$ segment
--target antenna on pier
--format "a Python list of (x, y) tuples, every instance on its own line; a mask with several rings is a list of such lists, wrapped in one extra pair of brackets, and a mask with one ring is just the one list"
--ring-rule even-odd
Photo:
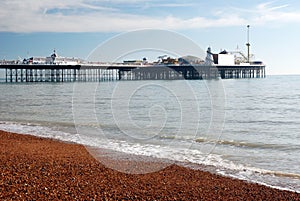
[(247, 61), (249, 64), (250, 60), (250, 48), (249, 37), (249, 33), (250, 25), (247, 25), (247, 44), (246, 42), (247, 50)]

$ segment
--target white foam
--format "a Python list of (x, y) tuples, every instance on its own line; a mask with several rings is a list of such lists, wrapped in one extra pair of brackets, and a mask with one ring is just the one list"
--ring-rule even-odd
[(6, 122), (0, 121), (0, 130), (3, 130), (9, 132), (24, 134), (28, 134), (40, 137), (49, 138), (65, 141), (73, 142), (76, 143), (80, 143), (79, 136), (75, 134), (71, 134), (66, 132), (61, 131), (51, 128), (43, 126), (37, 124), (25, 123)]

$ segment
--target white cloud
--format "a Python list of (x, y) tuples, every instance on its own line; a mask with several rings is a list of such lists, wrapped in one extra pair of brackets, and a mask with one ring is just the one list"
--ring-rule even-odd
[(257, 6), (257, 9), (263, 11), (270, 11), (279, 9), (284, 8), (289, 6), (288, 4), (277, 6), (272, 6), (273, 2), (265, 2), (267, 3), (262, 3)]
[(265, 2), (267, 3), (263, 3), (259, 4), (252, 9), (235, 8), (231, 9), (235, 12), (240, 16), (246, 16), (243, 18), (247, 19), (248, 23), (255, 24), (260, 24), (264, 25), (270, 23), (275, 23), (279, 25), (286, 23), (293, 23), (297, 22), (300, 23), (300, 12), (296, 10), (291, 10), (292, 6), (288, 4), (280, 5), (274, 5), (274, 2)]
[(276, 6), (272, 6), (272, 3), (270, 2), (266, 3), (257, 5), (257, 14), (258, 14), (256, 18), (254, 18), (255, 22), (260, 23), (272, 22), (281, 23), (285, 23), (290, 22), (288, 23), (299, 22), (300, 24), (300, 14), (299, 12), (287, 11), (283, 11), (283, 8), (286, 8), (290, 6), (288, 4)]
[(134, 29), (151, 28), (159, 28), (176, 30), (185, 29), (193, 29), (211, 27), (219, 27), (243, 25), (247, 23), (256, 24), (263, 24), (271, 22), (279, 22), (283, 23), (290, 22), (300, 22), (300, 12), (284, 11), (290, 5), (279, 5), (275, 6), (269, 2), (257, 5), (254, 9), (239, 9), (227, 8), (214, 14), (210, 17), (198, 16), (200, 14), (195, 12), (195, 17), (185, 18), (178, 16), (153, 16), (133, 14), (119, 9), (117, 3), (121, 4), (146, 6), (158, 8), (190, 7), (192, 4), (168, 3), (154, 3), (149, 0), (118, 0), (114, 1), (104, 0), (100, 1), (84, 0), (63, 0), (65, 1), (51, 0), (36, 1), (30, 0), (3, 0), (0, 10), (0, 31), (15, 32), (115, 32), (126, 31)]

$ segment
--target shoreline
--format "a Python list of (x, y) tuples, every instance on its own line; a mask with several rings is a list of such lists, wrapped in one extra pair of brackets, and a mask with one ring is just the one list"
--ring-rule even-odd
[[(300, 194), (292, 191), (282, 190), (258, 184), (214, 174), (200, 170), (193, 169), (173, 164), (167, 164), (164, 168), (157, 171), (144, 174), (131, 174), (120, 172), (110, 168), (96, 160), (86, 149), (83, 145), (65, 142), (47, 138), (36, 137), (31, 135), (10, 133), (11, 132), (0, 131), (0, 163), (1, 167), (0, 192), (0, 200), (7, 200), (57, 199), (116, 200), (208, 200), (226, 200), (231, 199), (254, 200), (300, 200)], [(101, 157), (106, 159), (107, 164), (119, 165), (119, 167), (126, 167), (126, 157), (121, 160), (108, 158), (104, 155)], [(135, 166), (139, 171), (141, 167), (161, 165), (163, 163), (150, 161), (143, 162), (137, 160)]]

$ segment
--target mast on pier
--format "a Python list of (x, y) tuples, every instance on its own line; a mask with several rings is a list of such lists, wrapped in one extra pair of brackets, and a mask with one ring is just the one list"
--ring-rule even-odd
[(250, 25), (247, 25), (247, 44), (246, 42), (247, 50), (247, 62), (250, 63), (250, 48), (249, 37), (249, 33)]

